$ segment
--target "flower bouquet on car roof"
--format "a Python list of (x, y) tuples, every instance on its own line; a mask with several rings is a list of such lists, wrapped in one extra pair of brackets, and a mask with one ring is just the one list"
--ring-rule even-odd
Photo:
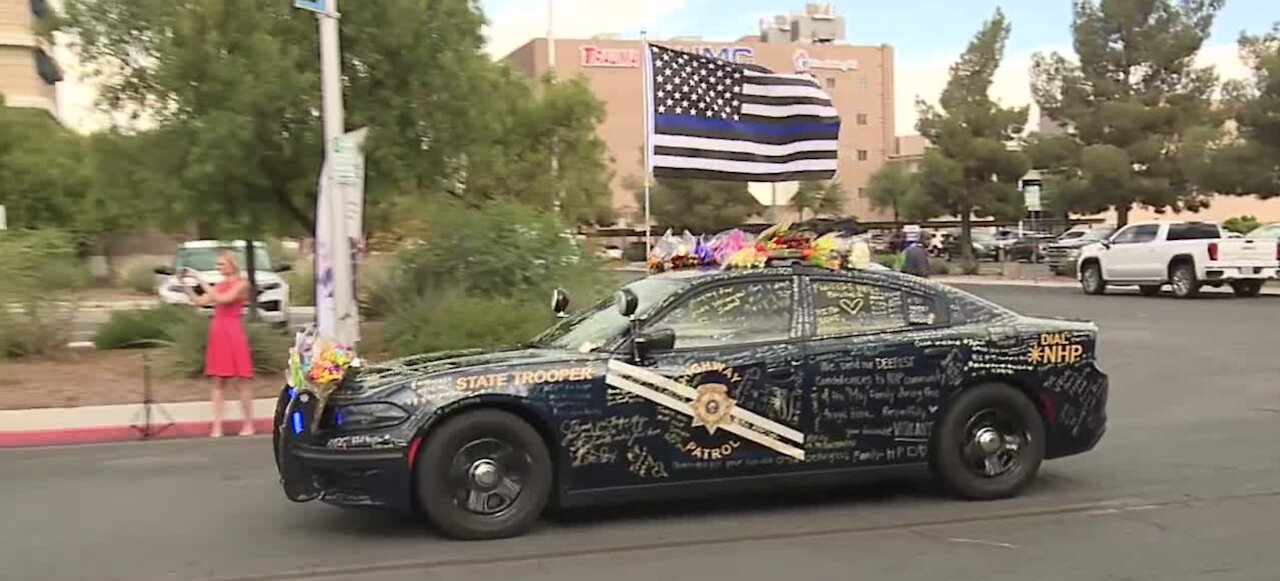
[(286, 374), (288, 386), (298, 392), (312, 393), (317, 399), (316, 416), (312, 421), (317, 421), (331, 393), (342, 383), (351, 369), (360, 367), (361, 361), (352, 349), (329, 338), (319, 336), (314, 327), (310, 326), (295, 335), (295, 342), (289, 353), (289, 363)]
[(771, 227), (760, 234), (753, 245), (742, 248), (729, 257), (724, 264), (725, 268), (761, 268), (768, 265), (771, 261), (796, 262), (806, 263), (826, 268), (837, 269), (842, 267), (844, 260), (836, 237), (833, 233), (818, 237), (814, 232), (793, 228), (791, 221), (785, 221)]
[(667, 230), (654, 246), (648, 258), (649, 273), (653, 274), (675, 270), (683, 270), (703, 267), (714, 266), (713, 256), (702, 237), (696, 237), (687, 231), (678, 237), (673, 234), (671, 230)]

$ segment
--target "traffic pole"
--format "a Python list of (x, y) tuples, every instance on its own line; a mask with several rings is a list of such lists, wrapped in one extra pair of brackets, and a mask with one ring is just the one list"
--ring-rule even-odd
[[(331, 161), (338, 140), (345, 132), (343, 93), (341, 74), (341, 59), (338, 0), (327, 0), (324, 11), (316, 13), (319, 34), (322, 93), (322, 109), (325, 144), (325, 158)], [(336, 187), (332, 187), (329, 199), (329, 209), (333, 218), (330, 239), (327, 244), (331, 250), (334, 276), (335, 341), (352, 346), (355, 341), (347, 322), (355, 314), (350, 311), (355, 300), (349, 238), (346, 229), (346, 203)], [(333, 180), (334, 163), (326, 163), (330, 175), (325, 176), (325, 180)]]

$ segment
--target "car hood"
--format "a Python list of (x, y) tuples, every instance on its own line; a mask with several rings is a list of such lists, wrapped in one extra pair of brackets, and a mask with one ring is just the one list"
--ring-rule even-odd
[(417, 355), (366, 366), (345, 383), (339, 396), (365, 396), (389, 389), (397, 389), (409, 385), (422, 396), (427, 396), (429, 392), (449, 391), (454, 389), (460, 379), (488, 374), (535, 369), (556, 369), (585, 364), (604, 357), (583, 354), (571, 351), (531, 348), (515, 348), (501, 351), (470, 350)]
[[(260, 270), (255, 273), (256, 282), (260, 285), (271, 283), (284, 283), (283, 279), (277, 272)], [(206, 282), (212, 284), (217, 284), (223, 281), (225, 277), (217, 271), (199, 271), (199, 276)], [(176, 282), (181, 278), (180, 274), (167, 277), (172, 281)]]

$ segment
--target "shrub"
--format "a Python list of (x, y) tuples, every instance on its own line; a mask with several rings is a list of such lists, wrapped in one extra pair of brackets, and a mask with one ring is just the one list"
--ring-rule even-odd
[(24, 231), (0, 231), (0, 276), (5, 281), (0, 287), (0, 297), (6, 297), (11, 301), (31, 297), (49, 298), (50, 293), (59, 294), (87, 286), (91, 280), (91, 276), (76, 255), (73, 236), (58, 230), (28, 230)]
[(125, 287), (141, 294), (152, 294), (156, 289), (156, 276), (154, 270), (144, 265), (140, 264), (128, 268), (124, 274), (122, 282)]
[(170, 333), (176, 324), (187, 320), (202, 317), (189, 307), (173, 306), (163, 306), (156, 308), (135, 310), (115, 311), (104, 324), (100, 326), (94, 338), (95, 346), (99, 349), (124, 349), (154, 346), (140, 343), (150, 341), (171, 342)]
[(398, 308), (377, 337), (371, 338), (371, 350), (395, 356), (473, 348), (489, 349), (517, 345), (532, 339), (555, 322), (554, 316), (545, 302), (524, 301), (515, 299), (482, 297), (453, 291), (442, 294), (418, 297)]
[(290, 272), (285, 273), (283, 277), (289, 285), (289, 300), (291, 305), (304, 306), (315, 306), (315, 282), (313, 265), (310, 261), (302, 263), (296, 263)]
[(22, 304), (0, 303), (0, 359), (43, 356), (64, 348), (70, 339), (76, 312), (75, 304), (50, 301), (43, 302), (31, 301)]
[(931, 275), (938, 276), (947, 276), (951, 274), (951, 268), (949, 264), (946, 260), (938, 258), (930, 258), (930, 267)]
[(877, 263), (888, 268), (893, 269), (896, 267), (898, 260), (898, 255), (891, 253), (878, 253), (873, 255), (872, 260)]
[[(171, 343), (172, 367), (175, 372), (185, 377), (196, 378), (203, 376), (207, 343), (209, 322), (208, 318), (201, 316), (185, 317), (171, 326), (167, 332)], [(245, 328), (251, 350), (251, 355), (256, 373), (264, 375), (282, 373), (287, 365), (288, 350), (291, 344), (291, 339), (266, 325), (258, 324), (246, 324)]]

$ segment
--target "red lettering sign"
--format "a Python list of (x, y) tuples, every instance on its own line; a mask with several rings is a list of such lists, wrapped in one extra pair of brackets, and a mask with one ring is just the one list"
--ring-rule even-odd
[(608, 49), (589, 45), (581, 47), (581, 66), (586, 67), (625, 68), (636, 68), (640, 66), (640, 55), (636, 49)]

